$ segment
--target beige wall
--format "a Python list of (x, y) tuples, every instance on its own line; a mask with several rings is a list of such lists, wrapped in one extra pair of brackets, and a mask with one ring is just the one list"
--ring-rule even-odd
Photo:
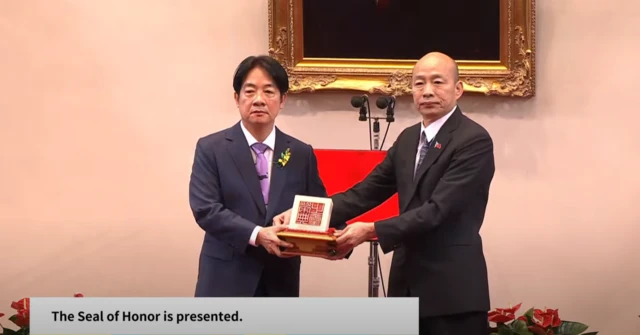
[[(231, 80), (234, 68), (243, 57), (267, 51), (267, 1), (245, 0), (226, 2), (230, 7), (223, 10), (219, 1), (116, 1), (0, 0), (0, 225), (0, 311), (8, 312), (9, 302), (23, 296), (70, 295), (79, 290), (89, 296), (192, 296), (202, 234), (189, 213), (187, 186), (196, 138), (231, 125), (238, 117), (232, 98)], [(637, 97), (634, 83), (638, 53), (638, 3), (627, 1), (538, 0), (538, 96), (530, 101), (465, 96), (459, 104), (468, 115), (485, 126), (494, 137), (497, 166), (484, 232), (494, 308), (521, 302), (528, 306), (560, 308), (560, 316), (589, 323), (604, 334), (637, 333), (640, 328), (640, 275), (638, 199), (640, 195)], [(293, 95), (277, 123), (283, 130), (319, 148), (368, 148), (368, 131), (349, 104), (350, 94)], [(361, 246), (350, 261), (335, 262), (304, 260), (302, 290), (303, 296), (367, 296), (367, 246)], [(398, 116), (389, 133), (392, 141), (402, 129), (418, 120), (405, 99), (397, 107)], [(382, 258), (386, 282), (390, 256)]]

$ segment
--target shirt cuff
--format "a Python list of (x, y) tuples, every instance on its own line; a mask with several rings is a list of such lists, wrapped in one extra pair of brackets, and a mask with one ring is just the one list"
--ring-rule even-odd
[(257, 246), (256, 241), (258, 233), (263, 227), (261, 226), (256, 226), (251, 234), (249, 244), (253, 246)]

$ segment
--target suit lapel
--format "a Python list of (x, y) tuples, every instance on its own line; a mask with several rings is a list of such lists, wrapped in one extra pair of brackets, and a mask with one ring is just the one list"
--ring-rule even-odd
[(254, 161), (247, 142), (239, 123), (232, 127), (227, 137), (230, 142), (227, 148), (231, 157), (246, 185), (254, 201), (262, 214), (266, 215), (266, 210)]
[[(419, 185), (421, 180), (429, 169), (435, 162), (448, 145), (452, 137), (452, 132), (457, 128), (459, 121), (459, 115), (460, 111), (458, 107), (454, 112), (442, 126), (432, 141), (425, 157), (415, 174), (410, 193), (407, 201), (403, 207), (409, 204), (411, 199), (414, 195)], [(416, 148), (419, 139), (414, 141)], [(413, 169), (415, 166), (415, 158), (414, 163), (411, 167)], [(414, 158), (418, 152), (414, 151)], [(404, 211), (405, 207), (400, 209)], [(419, 135), (419, 128), (418, 129), (418, 137)]]
[(413, 184), (413, 178), (415, 166), (417, 162), (417, 154), (420, 137), (421, 123), (417, 123), (408, 133), (408, 137), (407, 141), (411, 144), (404, 146), (405, 150), (404, 155), (408, 156), (407, 162), (410, 162), (410, 164), (406, 164), (406, 171), (401, 175), (409, 176), (408, 182)]
[[(399, 156), (403, 157), (402, 162), (407, 162), (402, 165), (402, 173), (399, 174), (402, 176), (402, 183), (407, 186), (401, 189), (410, 189), (413, 195), (414, 183), (413, 181), (414, 169), (416, 163), (418, 146), (420, 135), (421, 124), (419, 123), (410, 128), (407, 132), (407, 139), (402, 145), (398, 145), (398, 152)], [(411, 196), (407, 197), (403, 196), (399, 198), (399, 204), (401, 211), (411, 201)]]
[[(277, 128), (276, 129), (276, 136), (270, 180), (269, 197), (269, 206), (266, 217), (268, 221), (271, 216), (280, 213), (273, 213), (277, 206), (286, 182), (287, 176), (287, 170), (288, 166), (283, 167), (277, 162), (281, 155), (283, 153), (289, 148), (290, 150), (290, 141), (288, 137)], [(291, 151), (291, 159), (297, 154)]]

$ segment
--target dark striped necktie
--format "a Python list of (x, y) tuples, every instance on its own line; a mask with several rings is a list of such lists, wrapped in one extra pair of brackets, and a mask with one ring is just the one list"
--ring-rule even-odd
[(421, 165), (428, 151), (430, 144), (430, 142), (426, 140), (426, 133), (424, 130), (421, 134), (421, 138), (420, 141), (421, 145), (419, 158), (417, 168), (416, 166), (416, 170), (414, 173), (414, 177)]

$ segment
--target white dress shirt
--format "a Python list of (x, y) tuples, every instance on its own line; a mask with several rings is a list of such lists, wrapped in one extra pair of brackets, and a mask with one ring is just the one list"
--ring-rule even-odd
[[(426, 127), (424, 126), (424, 122), (421, 123), (421, 128), (417, 153), (416, 156), (414, 168), (414, 174), (416, 173), (418, 166), (419, 161), (420, 153), (422, 146), (431, 141), (437, 134), (442, 126), (448, 119), (453, 113), (457, 109), (457, 104), (450, 112), (434, 122), (433, 122)], [(424, 131), (426, 134), (426, 140), (424, 143), (422, 140), (422, 134)]]
[[(274, 127), (263, 143), (269, 147), (264, 153), (268, 163), (268, 180), (270, 184), (271, 179), (271, 175), (274, 149), (275, 147), (275, 139), (276, 135)], [(249, 147), (249, 149), (252, 155), (254, 163), (255, 164), (257, 155), (251, 147), (253, 144), (258, 142), (245, 127), (241, 121), (241, 128), (247, 140)], [(260, 230), (263, 227), (259, 225), (254, 228), (254, 229), (250, 237), (249, 243), (253, 246), (256, 246), (257, 235)]]

